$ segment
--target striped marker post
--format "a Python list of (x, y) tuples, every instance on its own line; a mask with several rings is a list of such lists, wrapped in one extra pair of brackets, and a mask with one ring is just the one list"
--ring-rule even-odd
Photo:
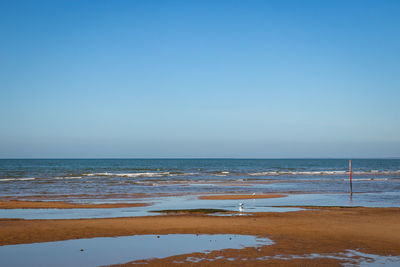
[(350, 193), (352, 196), (352, 173), (351, 160), (349, 160), (349, 175), (350, 189)]

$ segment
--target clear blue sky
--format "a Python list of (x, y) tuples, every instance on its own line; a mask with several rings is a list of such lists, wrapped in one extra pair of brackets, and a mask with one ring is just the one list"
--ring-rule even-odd
[(0, 157), (262, 157), (400, 157), (400, 1), (232, 1), (4, 1), (0, 1)]

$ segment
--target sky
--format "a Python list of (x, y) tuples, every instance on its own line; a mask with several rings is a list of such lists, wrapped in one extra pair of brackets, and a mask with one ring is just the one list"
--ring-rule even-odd
[(13, 1), (1, 0), (0, 5), (0, 158), (217, 158), (349, 158), (400, 157), (400, 1), (341, 0), (335, 1), (219, 1), (155, 1), (151, 0), (133, 1), (61, 1)]

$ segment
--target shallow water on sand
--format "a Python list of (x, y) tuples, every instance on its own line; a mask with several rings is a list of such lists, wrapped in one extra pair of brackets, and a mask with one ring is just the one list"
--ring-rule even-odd
[[(230, 211), (233, 213), (221, 214), (217, 215), (229, 216), (252, 213), (253, 212), (289, 212), (303, 210), (297, 206), (338, 206), (354, 207), (358, 206), (371, 207), (400, 207), (400, 192), (389, 192), (387, 193), (354, 193), (353, 195), (345, 194), (290, 194), (285, 197), (277, 198), (255, 199), (229, 200), (204, 200), (198, 199), (198, 196), (180, 196), (149, 198), (140, 200), (136, 199), (134, 201), (147, 201), (153, 205), (142, 207), (110, 208), (94, 209), (0, 209), (0, 218), (44, 219), (68, 219), (91, 218), (135, 217), (161, 215), (151, 211), (164, 210), (197, 209), (220, 209)], [(112, 200), (114, 199), (102, 200), (94, 199), (96, 200), (86, 200), (92, 203), (107, 203), (124, 202), (123, 199)], [(297, 207), (281, 207), (283, 206), (295, 206)], [(243, 204), (241, 209), (239, 203)]]
[(390, 267), (396, 267), (400, 266), (400, 257), (396, 256), (384, 256), (366, 253), (361, 252), (357, 250), (346, 250), (345, 252), (333, 253), (318, 254), (296, 255), (285, 255), (265, 256), (256, 259), (260, 260), (283, 259), (283, 260), (302, 259), (307, 259), (328, 258), (340, 260), (347, 262), (342, 266), (350, 267), (354, 266), (369, 267), (377, 267), (381, 266)]
[[(237, 215), (238, 212), (244, 213), (249, 212), (288, 212), (302, 210), (298, 208), (270, 207), (265, 205), (266, 201), (262, 199), (246, 200), (200, 200), (195, 196), (182, 196), (178, 197), (173, 197), (151, 198), (147, 200), (155, 203), (151, 206), (139, 207), (113, 208), (91, 209), (0, 209), (0, 218), (12, 218), (35, 219), (69, 219), (92, 218), (134, 217), (162, 215), (163, 214), (151, 211), (163, 210), (198, 209), (219, 209), (231, 211), (227, 216)], [(243, 210), (239, 210), (239, 203), (244, 203)], [(102, 204), (106, 201), (100, 201)]]
[(2, 265), (11, 267), (16, 266), (44, 267), (49, 266), (96, 266), (122, 263), (153, 258), (163, 258), (175, 255), (226, 249), (240, 249), (246, 247), (254, 247), (274, 244), (270, 239), (246, 235), (206, 235), (184, 234), (172, 234), (168, 235), (142, 235), (107, 238), (102, 238), (82, 239), (52, 242), (16, 245), (0, 246), (0, 256)]

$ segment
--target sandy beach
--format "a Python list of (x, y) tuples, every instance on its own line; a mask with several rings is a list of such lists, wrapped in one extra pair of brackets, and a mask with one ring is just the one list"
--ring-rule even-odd
[[(276, 266), (298, 266), (304, 264), (314, 266), (324, 265), (335, 266), (345, 261), (349, 262), (357, 261), (357, 257), (351, 257), (346, 260), (325, 257), (313, 259), (309, 258), (297, 259), (292, 257), (313, 254), (335, 255), (350, 250), (358, 250), (362, 252), (381, 255), (400, 255), (400, 208), (370, 208), (356, 207), (352, 208), (334, 207), (315, 207), (303, 211), (280, 213), (256, 213), (251, 216), (235, 216), (223, 217), (203, 215), (169, 215), (148, 217), (126, 218), (61, 220), (40, 220), (0, 219), (0, 245), (31, 243), (83, 238), (154, 234), (237, 234), (253, 235), (267, 237), (273, 240), (275, 244), (258, 248), (247, 248), (239, 250), (231, 250), (215, 251), (207, 254), (197, 253), (190, 255), (179, 255), (167, 258), (150, 260), (134, 263), (141, 263), (152, 266), (168, 265), (180, 260), (190, 266), (192, 262), (185, 261), (189, 257), (198, 257), (202, 259), (199, 263), (216, 266), (237, 264), (247, 266), (263, 265)], [(210, 262), (204, 259), (215, 259)], [(231, 261), (227, 258), (236, 260)]]
[[(342, 167), (345, 160), (224, 160), (224, 165), (218, 160), (72, 160), (4, 161), (0, 203), (0, 257), (4, 265), (29, 266), (96, 266), (122, 264), (126, 266), (168, 266), (179, 263), (185, 266), (317, 266), (369, 265), (400, 264), (400, 214), (398, 184), (400, 177), (399, 160), (364, 160), (357, 163), (360, 169), (353, 177), (353, 195), (349, 195), (348, 178)], [(13, 256), (23, 252), (23, 258)]]

